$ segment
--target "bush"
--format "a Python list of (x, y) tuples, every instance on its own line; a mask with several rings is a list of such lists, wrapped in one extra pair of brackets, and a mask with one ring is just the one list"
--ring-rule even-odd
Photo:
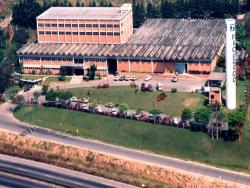
[(99, 79), (101, 79), (101, 74), (99, 73), (96, 74), (97, 79), (101, 80)]
[(21, 95), (19, 95), (17, 96), (13, 99), (13, 102), (16, 104), (24, 104), (25, 100), (23, 96)]
[(128, 104), (127, 103), (123, 103), (119, 105), (119, 110), (123, 113), (127, 111), (128, 109)]
[(214, 112), (219, 111), (220, 111), (221, 107), (222, 106), (218, 103), (214, 103), (209, 106), (210, 110)]
[(177, 92), (177, 88), (172, 88), (171, 91), (172, 93), (176, 93)]
[(94, 65), (91, 65), (89, 69), (88, 67), (87, 74), (88, 78), (89, 76), (89, 80), (94, 80), (96, 73), (97, 67), (94, 63)]
[(192, 111), (188, 109), (184, 109), (182, 113), (181, 118), (183, 121), (186, 121), (192, 118)]
[(65, 75), (60, 75), (58, 78), (59, 81), (65, 81), (66, 79)]
[(42, 95), (46, 95), (48, 91), (49, 87), (49, 86), (50, 85), (46, 84), (42, 86)]
[(20, 87), (16, 85), (12, 86), (6, 89), (5, 94), (5, 98), (8, 100), (13, 100), (15, 96), (18, 92), (20, 89)]
[(208, 108), (201, 108), (199, 109), (195, 112), (194, 117), (196, 122), (201, 124), (203, 125), (207, 125), (209, 123), (211, 112)]
[(157, 109), (154, 109), (149, 112), (149, 113), (153, 115), (158, 115), (162, 113), (161, 111)]

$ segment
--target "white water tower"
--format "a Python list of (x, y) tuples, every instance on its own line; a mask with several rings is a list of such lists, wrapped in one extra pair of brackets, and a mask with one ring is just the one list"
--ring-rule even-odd
[(236, 108), (236, 28), (235, 19), (227, 19), (225, 20), (226, 26), (226, 33), (225, 50), (225, 54), (226, 60), (225, 58), (226, 64), (226, 105), (228, 109), (232, 110)]

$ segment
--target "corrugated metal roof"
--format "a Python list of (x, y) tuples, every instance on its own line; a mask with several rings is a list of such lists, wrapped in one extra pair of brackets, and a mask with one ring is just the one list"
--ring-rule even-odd
[(118, 45), (100, 44), (38, 44), (40, 43), (26, 45), (18, 51), (18, 54), (49, 55), (64, 55), (95, 56), (123, 57), (126, 58), (130, 57), (143, 58), (156, 58), (170, 60), (201, 60), (210, 61), (224, 44), (224, 27), (225, 21), (221, 19), (207, 20), (197, 19), (193, 20), (177, 19), (149, 19), (142, 25), (127, 43)]

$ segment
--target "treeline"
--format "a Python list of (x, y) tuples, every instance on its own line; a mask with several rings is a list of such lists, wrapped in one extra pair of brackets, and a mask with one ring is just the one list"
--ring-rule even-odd
[[(155, 5), (150, 1), (146, 4), (145, 1), (139, 3), (134, 0), (133, 5), (134, 26), (138, 27), (148, 18), (205, 18), (203, 19), (212, 18), (224, 18), (233, 16), (241, 12), (245, 12), (250, 10), (250, 0), (241, 1), (239, 0), (178, 0), (174, 1), (166, 0), (161, 0), (159, 4)], [(36, 17), (44, 11), (53, 6), (61, 6), (66, 7), (75, 6), (79, 7), (88, 6), (92, 7), (99, 6), (103, 6), (105, 7), (112, 6), (112, 3), (108, 0), (102, 0), (98, 3), (94, 0), (93, 0), (88, 4), (83, 3), (79, 0), (77, 0), (76, 4), (72, 4), (69, 0), (44, 0), (42, 4), (38, 3), (37, 0), (20, 0), (20, 2), (13, 7), (13, 23), (19, 26), (29, 28), (27, 27), (36, 28)]]
[(6, 29), (0, 29), (0, 95), (8, 88), (13, 85), (11, 74), (15, 71), (16, 71), (20, 72), (21, 68), (16, 56), (16, 50), (20, 48), (22, 44), (27, 43), (28, 35), (28, 33), (26, 29), (20, 28), (17, 30), (15, 32), (11, 42), (9, 41), (11, 37), (11, 32), (10, 32), (7, 27)]
[(249, 3), (246, 1), (242, 3), (238, 0), (178, 0), (171, 2), (168, 0), (161, 0), (160, 5), (155, 5), (150, 2), (145, 6), (143, 3), (137, 3), (133, 0), (134, 27), (138, 27), (148, 18), (200, 18), (204, 19), (213, 18), (224, 18), (233, 16), (238, 13), (246, 11), (250, 9)]
[(6, 41), (8, 41), (9, 34), (6, 30), (2, 29), (0, 29), (0, 94), (9, 86), (11, 85), (10, 80), (10, 76), (11, 72), (15, 69), (16, 57), (15, 53), (16, 49), (14, 45), (13, 45)]

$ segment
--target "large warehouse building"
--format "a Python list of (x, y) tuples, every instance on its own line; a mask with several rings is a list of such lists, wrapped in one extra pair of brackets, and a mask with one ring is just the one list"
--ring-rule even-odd
[(85, 74), (87, 69), (93, 64), (97, 65), (98, 72), (103, 75), (110, 74), (117, 72), (156, 73), (184, 73), (206, 75), (213, 71), (217, 63), (224, 48), (224, 29), (225, 21), (221, 19), (208, 20), (196, 19), (148, 19), (133, 35), (132, 14), (132, 9), (130, 4), (125, 4), (121, 7), (115, 8), (62, 8), (66, 11), (60, 11), (61, 8), (51, 8), (37, 18), (38, 34), (38, 43), (33, 43), (25, 45), (17, 52), (25, 73), (40, 73), (41, 71), (55, 74), (59, 74), (62, 67), (65, 67), (72, 72), (76, 74)]

